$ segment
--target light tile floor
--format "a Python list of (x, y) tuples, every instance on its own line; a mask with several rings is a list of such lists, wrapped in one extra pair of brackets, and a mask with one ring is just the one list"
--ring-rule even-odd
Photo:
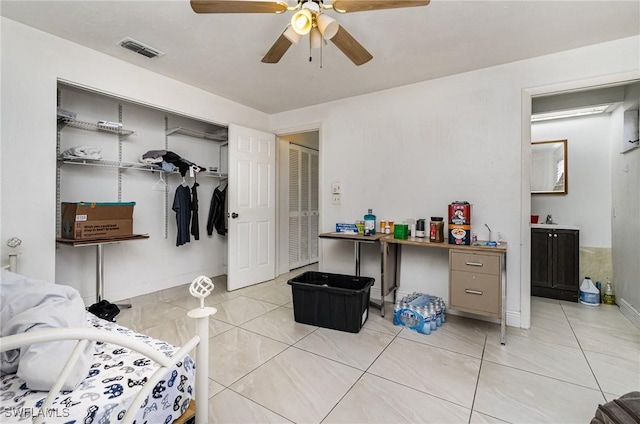
[[(291, 288), (286, 281), (306, 270), (318, 268), (314, 265), (279, 277), (275, 280), (227, 293), (224, 276), (215, 278), (216, 290), (205, 302), (219, 310), (211, 320), (209, 406), (210, 423), (517, 423), (589, 423), (598, 405), (640, 388), (640, 331), (613, 306), (591, 306), (540, 298), (532, 298), (532, 327), (529, 331), (508, 326), (506, 347), (499, 344), (499, 325), (448, 314), (447, 323), (428, 336), (393, 325), (389, 307), (385, 319), (373, 307), (363, 328), (357, 335), (296, 323), (294, 319)], [(185, 285), (132, 299), (133, 309), (121, 311), (117, 323), (180, 346), (195, 333), (195, 324), (185, 316), (186, 311), (198, 306)]]

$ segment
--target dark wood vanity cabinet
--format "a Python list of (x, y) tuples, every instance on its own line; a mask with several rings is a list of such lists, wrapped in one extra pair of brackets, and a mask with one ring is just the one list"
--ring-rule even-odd
[(579, 230), (563, 229), (531, 228), (531, 295), (536, 296), (571, 301), (578, 301), (579, 295)]

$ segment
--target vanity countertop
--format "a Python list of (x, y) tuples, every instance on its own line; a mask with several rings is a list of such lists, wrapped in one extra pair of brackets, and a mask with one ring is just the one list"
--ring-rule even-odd
[(560, 229), (575, 230), (579, 230), (579, 227), (576, 226), (571, 224), (545, 224), (541, 223), (539, 224), (531, 224), (531, 228), (550, 229)]

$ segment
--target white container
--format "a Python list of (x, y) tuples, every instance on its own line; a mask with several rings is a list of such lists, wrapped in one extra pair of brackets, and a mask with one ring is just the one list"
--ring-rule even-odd
[(598, 306), (600, 303), (600, 292), (596, 286), (593, 283), (589, 277), (585, 277), (583, 281), (580, 286), (579, 301), (583, 304), (593, 306)]

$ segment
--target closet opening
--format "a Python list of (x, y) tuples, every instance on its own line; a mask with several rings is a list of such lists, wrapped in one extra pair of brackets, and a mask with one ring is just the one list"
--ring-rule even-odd
[[(61, 204), (84, 202), (90, 204), (133, 203), (132, 233), (144, 236), (144, 240), (133, 242), (99, 241), (99, 254), (95, 248), (73, 248), (78, 244), (58, 243), (56, 251), (56, 281), (62, 281), (78, 290), (88, 305), (103, 297), (116, 301), (173, 287), (199, 275), (218, 276), (227, 273), (226, 207), (219, 203), (218, 220), (210, 221), (213, 190), (226, 188), (228, 173), (228, 126), (173, 112), (60, 81), (57, 87), (56, 204), (56, 237), (71, 238), (72, 223), (62, 222)], [(78, 221), (88, 220), (79, 214)], [(82, 244), (93, 247), (97, 242)], [(109, 228), (117, 225), (109, 223)]]
[(319, 130), (283, 135), (278, 137), (279, 155), (279, 181), (280, 196), (279, 207), (279, 274), (318, 262), (319, 254), (319, 246), (318, 239), (320, 218), (319, 213)]

